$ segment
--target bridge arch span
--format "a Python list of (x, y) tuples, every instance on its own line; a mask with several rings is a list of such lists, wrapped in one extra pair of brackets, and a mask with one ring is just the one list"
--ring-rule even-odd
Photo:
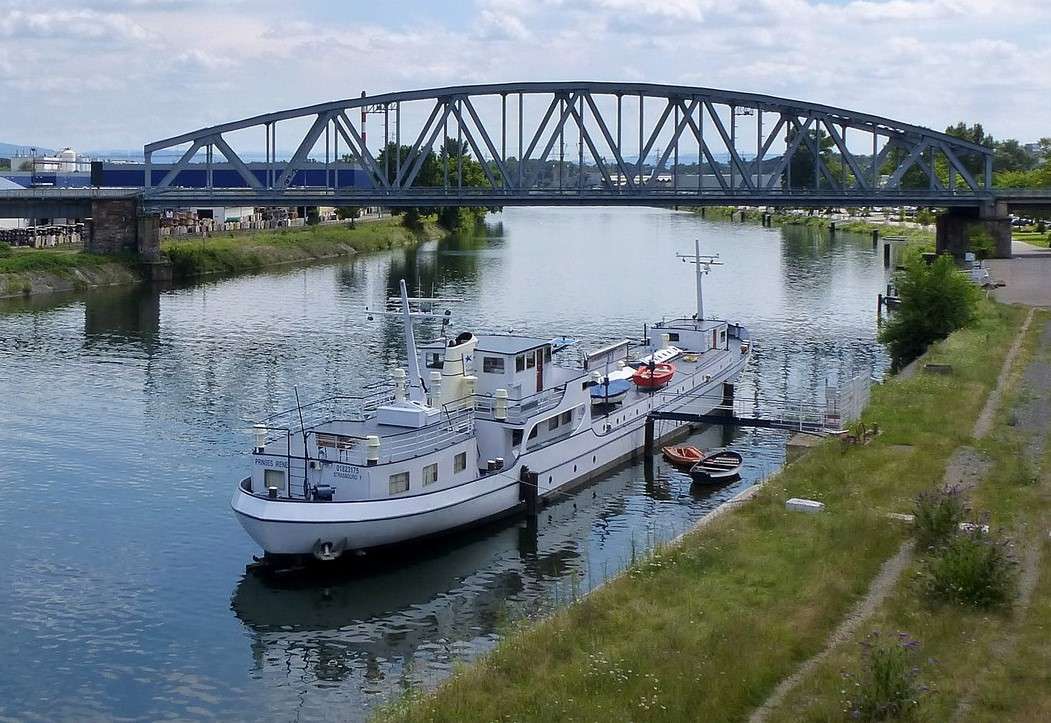
[[(435, 205), (613, 204), (886, 205), (908, 203), (976, 207), (991, 198), (992, 150), (927, 128), (841, 108), (766, 95), (698, 87), (644, 83), (580, 82), (524, 82), (432, 88), (345, 99), (255, 116), (174, 136), (145, 145), (147, 203), (161, 206), (184, 205), (206, 196), (211, 203), (412, 206)], [(465, 185), (459, 153), (440, 154), (446, 138), (456, 138), (455, 148), (481, 162), (484, 183)], [(252, 162), (246, 149), (234, 148), (248, 136), (266, 146), (263, 162)], [(420, 177), (427, 158), (441, 158), (441, 183)], [(278, 151), (278, 127), (294, 144), (284, 155)], [(174, 163), (154, 166), (155, 155), (178, 152)], [(185, 182), (192, 170), (206, 181), (192, 186)]]

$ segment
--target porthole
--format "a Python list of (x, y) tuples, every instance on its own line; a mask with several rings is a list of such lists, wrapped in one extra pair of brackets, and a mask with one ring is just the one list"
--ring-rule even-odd
[(597, 456), (593, 455), (593, 463), (596, 463), (597, 459)]
[(553, 480), (553, 476), (550, 476), (549, 474), (549, 481), (548, 479), (549, 484), (551, 484)]
[(577, 472), (577, 467), (575, 464), (573, 468), (574, 473)]

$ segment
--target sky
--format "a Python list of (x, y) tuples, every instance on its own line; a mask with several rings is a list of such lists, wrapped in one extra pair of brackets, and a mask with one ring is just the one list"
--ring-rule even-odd
[(848, 108), (939, 129), (960, 120), (979, 121), (995, 136), (1032, 141), (1051, 132), (1051, 0), (467, 0), (371, 0), (0, 0), (0, 141), (57, 148), (140, 148), (144, 143), (198, 128), (275, 110), (359, 95), (458, 84), (535, 80), (617, 80), (683, 84), (770, 94)]

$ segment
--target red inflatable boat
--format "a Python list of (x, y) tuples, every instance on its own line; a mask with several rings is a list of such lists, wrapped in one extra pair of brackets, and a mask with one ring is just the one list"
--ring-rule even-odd
[(672, 378), (676, 370), (675, 366), (669, 363), (660, 363), (653, 366), (647, 365), (640, 366), (631, 379), (638, 387), (648, 389), (654, 389), (665, 386)]

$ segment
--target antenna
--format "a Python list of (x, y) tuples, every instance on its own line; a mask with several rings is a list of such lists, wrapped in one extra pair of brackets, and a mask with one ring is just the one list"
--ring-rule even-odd
[(414, 331), (412, 323), (413, 319), (441, 319), (443, 333), (451, 318), (451, 311), (447, 310), (442, 314), (419, 310), (413, 310), (413, 304), (420, 308), (441, 302), (459, 302), (463, 299), (432, 297), (409, 297), (405, 280), (400, 279), (400, 296), (387, 298), (388, 303), (398, 303), (401, 308), (393, 309), (373, 310), (366, 306), (367, 319), (371, 321), (376, 316), (393, 316), (402, 318), (406, 353), (408, 368), (408, 396), (411, 401), (423, 402), (425, 398), (425, 385), (421, 375)]
[(695, 239), (695, 254), (676, 254), (684, 263), (691, 262), (695, 265), (697, 306), (696, 317), (696, 321), (702, 321), (704, 317), (703, 306), (702, 281), (703, 275), (709, 273), (712, 266), (723, 265), (723, 261), (719, 260), (719, 255), (701, 255), (699, 239)]

